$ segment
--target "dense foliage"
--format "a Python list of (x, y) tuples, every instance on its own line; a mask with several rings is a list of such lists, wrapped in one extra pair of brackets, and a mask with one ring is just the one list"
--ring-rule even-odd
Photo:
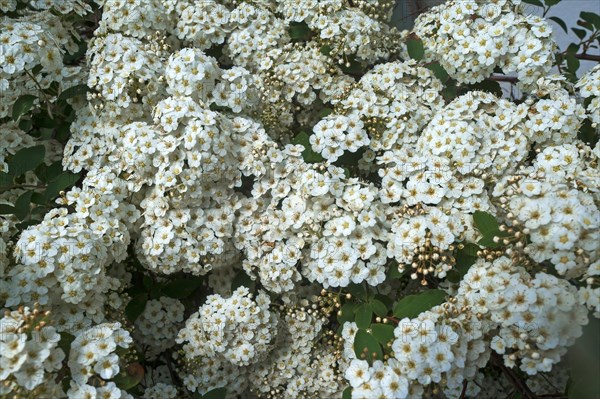
[(580, 62), (599, 62), (600, 16), (583, 10), (573, 31), (580, 40), (565, 49), (556, 48), (553, 29), (570, 29), (561, 19), (532, 16), (532, 6), (542, 7), (544, 17), (559, 0), (451, 0), (418, 16), (412, 31), (399, 31), (388, 24), (395, 4), (389, 0), (0, 0), (0, 273), (0, 397), (93, 399), (304, 398), (595, 398), (599, 397), (600, 239), (600, 63), (582, 72)]

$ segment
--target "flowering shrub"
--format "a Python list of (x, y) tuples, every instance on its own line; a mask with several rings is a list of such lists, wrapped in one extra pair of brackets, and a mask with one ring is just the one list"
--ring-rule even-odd
[[(580, 72), (580, 60), (599, 61), (600, 15), (583, 11), (574, 32), (581, 40), (562, 52), (556, 47), (552, 24), (567, 29), (562, 19), (532, 16), (529, 4), (544, 6), (544, 16), (560, 0), (450, 0), (418, 16), (413, 31), (399, 31), (388, 24), (395, 4), (388, 0), (275, 0), (241, 1), (219, 0), (0, 1), (0, 123), (2, 147), (0, 154), (0, 307), (0, 395), (4, 398), (144, 398), (148, 399), (249, 398), (594, 398), (600, 396), (597, 336), (600, 316), (600, 65)], [(499, 81), (520, 90), (506, 94)]]

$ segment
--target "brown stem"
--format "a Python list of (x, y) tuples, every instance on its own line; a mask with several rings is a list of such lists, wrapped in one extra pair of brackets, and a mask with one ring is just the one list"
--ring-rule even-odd
[(468, 384), (468, 382), (467, 380), (463, 380), (463, 385), (461, 393), (459, 399), (465, 399), (466, 397), (466, 392)]
[(519, 81), (517, 77), (514, 77), (502, 75), (493, 75), (486, 79), (494, 81), (501, 82), (518, 83)]
[(22, 184), (18, 184), (16, 185), (4, 186), (0, 186), (0, 191), (6, 191), (14, 189), (22, 188), (25, 189), (29, 188), (36, 189), (40, 189), (47, 188), (47, 186), (46, 185), (42, 185)]
[(521, 394), (524, 399), (536, 399), (537, 397), (530, 389), (523, 380), (519, 377), (515, 371), (505, 366), (502, 358), (498, 355), (494, 353), (491, 359), (494, 364), (501, 370), (512, 383)]
[(583, 54), (575, 54), (574, 56), (579, 59), (593, 61), (600, 62), (600, 56), (582, 53)]

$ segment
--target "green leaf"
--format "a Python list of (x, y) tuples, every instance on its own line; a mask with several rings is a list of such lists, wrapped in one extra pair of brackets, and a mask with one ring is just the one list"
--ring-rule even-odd
[[(380, 294), (376, 294), (375, 297), (378, 301), (384, 304), (387, 310), (386, 311), (390, 309), (393, 305), (393, 300), (389, 297), (385, 295)], [(387, 317), (387, 312), (386, 315)]]
[(376, 315), (380, 317), (384, 317), (388, 315), (388, 310), (385, 304), (379, 300), (377, 299), (373, 299), (370, 301), (370, 305), (373, 311)]
[(33, 192), (31, 199), (31, 203), (38, 205), (45, 205), (47, 204), (47, 200), (45, 196), (42, 194), (38, 192)]
[(20, 220), (24, 220), (30, 212), (30, 208), (31, 198), (34, 191), (26, 191), (18, 197), (18, 198), (15, 202), (15, 216)]
[(348, 57), (347, 62), (341, 65), (340, 64), (340, 68), (345, 74), (356, 75), (362, 74), (364, 72), (364, 68), (363, 64), (358, 61), (355, 56), (352, 56)]
[(333, 110), (334, 109), (327, 107), (323, 107), (319, 112), (319, 116), (321, 119), (324, 118), (329, 115), (332, 114)]
[(559, 25), (567, 34), (568, 32), (568, 28), (565, 22), (560, 18), (554, 16), (548, 18), (553, 21)]
[(560, 3), (561, 0), (545, 0), (546, 7), (547, 6), (553, 6), (559, 3)]
[(351, 294), (354, 298), (359, 300), (366, 301), (367, 297), (367, 293), (366, 288), (363, 284), (355, 284), (353, 283), (349, 285), (346, 288)]
[(455, 267), (447, 273), (447, 280), (453, 283), (459, 283), (470, 268), (476, 261), (478, 257), (477, 252), (481, 249), (478, 245), (471, 243), (465, 243), (462, 249), (457, 249), (455, 257), (456, 261)]
[(388, 263), (388, 277), (392, 279), (400, 279), (407, 274), (408, 270), (406, 267), (403, 272), (400, 272), (398, 268), (399, 265), (397, 261), (393, 260)]
[[(52, 133), (52, 130), (56, 127), (57, 121), (50, 116), (46, 110), (39, 110), (41, 111), (36, 113), (32, 115), (32, 122), (35, 127), (49, 129), (49, 133)], [(48, 136), (48, 133), (45, 135)]]
[(494, 239), (495, 235), (491, 234), (492, 235), (487, 235), (482, 237), (478, 242), (479, 245), (486, 248), (490, 248), (492, 249), (501, 247), (503, 245), (499, 242), (495, 242)]
[(356, 310), (355, 322), (359, 328), (363, 328), (365, 329), (369, 327), (371, 323), (372, 319), (373, 312), (371, 306), (368, 304), (360, 304)]
[(574, 54), (568, 53), (566, 56), (567, 66), (570, 72), (576, 75), (577, 72), (580, 66), (580, 61), (576, 57)]
[(66, 356), (67, 359), (69, 356), (70, 351), (72, 342), (75, 340), (75, 336), (65, 332), (61, 332), (60, 335), (60, 339), (58, 343), (58, 347), (63, 350)]
[(142, 380), (145, 373), (144, 368), (139, 362), (130, 364), (123, 370), (113, 378), (113, 382), (120, 388), (127, 391), (139, 384)]
[(311, 32), (309, 26), (304, 22), (291, 22), (288, 31), (291, 39), (296, 40), (304, 40), (309, 38)]
[(499, 82), (491, 80), (486, 79), (486, 80), (474, 84), (470, 86), (472, 90), (477, 90), (491, 93), (495, 95), (500, 98), (503, 94), (503, 92)]
[(203, 395), (203, 399), (225, 399), (227, 394), (227, 390), (224, 386), (220, 388), (216, 388), (212, 390), (207, 392)]
[(588, 117), (583, 123), (578, 133), (578, 138), (588, 144), (593, 149), (598, 141), (600, 132), (598, 129), (593, 127), (590, 119)]
[(331, 46), (327, 45), (323, 45), (320, 49), (321, 54), (326, 55), (326, 56), (330, 55), (332, 49)]
[(31, 129), (33, 125), (31, 119), (23, 119), (18, 123), (19, 128), (25, 132), (29, 132)]
[(354, 341), (354, 349), (356, 356), (360, 359), (367, 360), (371, 365), (374, 360), (383, 360), (383, 353), (381, 348), (378, 342), (373, 335), (362, 329), (359, 329), (356, 334)]
[(256, 283), (255, 281), (251, 279), (251, 277), (246, 274), (244, 270), (240, 270), (236, 275), (232, 281), (231, 288), (232, 292), (241, 286), (247, 287), (250, 291), (254, 291)]
[(494, 216), (486, 212), (479, 211), (475, 211), (473, 215), (474, 223), (476, 228), (480, 231), (482, 235), (487, 235), (492, 234), (499, 231), (499, 224)]
[(541, 7), (544, 7), (544, 4), (539, 0), (523, 0), (524, 3), (526, 3)]
[(596, 30), (600, 30), (600, 15), (596, 14), (596, 13), (584, 11), (580, 13), (580, 18), (587, 22), (591, 23), (595, 28)]
[(407, 46), (407, 50), (409, 55), (412, 59), (418, 60), (422, 60), (422, 59), (424, 55), (424, 47), (422, 41), (417, 39), (410, 39), (406, 41)]
[(183, 278), (167, 283), (162, 289), (162, 293), (172, 298), (181, 299), (185, 298), (189, 296), (199, 287), (201, 283), (201, 279), (197, 278)]
[(567, 394), (569, 399), (600, 398), (600, 379), (597, 378), (600, 373), (600, 343), (598, 339), (600, 335), (600, 320), (591, 317), (588, 324), (583, 329), (583, 334), (569, 350), (567, 357), (570, 368), (570, 381), (567, 388)]
[(8, 162), (9, 174), (15, 177), (21, 176), (28, 171), (33, 170), (40, 164), (43, 162), (45, 154), (45, 148), (42, 144), (37, 146), (24, 148), (18, 151), (12, 156)]
[(0, 188), (4, 189), (12, 185), (14, 180), (14, 176), (4, 172), (0, 172)]
[(58, 100), (64, 100), (72, 98), (81, 95), (85, 95), (88, 91), (89, 90), (88, 86), (84, 84), (79, 84), (81, 85), (76, 85), (69, 88), (65, 90), (58, 96)]
[(310, 163), (315, 163), (323, 161), (323, 157), (320, 154), (313, 151), (309, 140), (309, 136), (306, 132), (302, 131), (292, 140), (292, 144), (300, 144), (304, 147), (304, 151), (302, 153), (303, 158), (305, 162)]
[(10, 205), (6, 204), (0, 204), (0, 215), (15, 214), (16, 211), (14, 207)]
[(143, 312), (145, 308), (148, 299), (148, 295), (145, 293), (134, 295), (130, 301), (127, 305), (125, 309), (125, 313), (128, 319), (133, 323)]
[(342, 394), (342, 399), (351, 399), (352, 397), (352, 388), (353, 387), (349, 386), (345, 388)]
[(149, 275), (145, 274), (142, 279), (142, 283), (146, 291), (150, 291), (154, 287), (154, 283), (152, 279)]
[(63, 168), (62, 161), (60, 160), (54, 162), (47, 167), (46, 172), (46, 180), (48, 181), (52, 181), (56, 179), (64, 170)]
[(356, 309), (358, 305), (356, 303), (348, 302), (344, 304), (340, 310), (341, 313), (337, 318), (339, 324), (342, 325), (346, 322), (353, 321), (355, 316), (355, 309)]
[(393, 341), (395, 337), (394, 332), (395, 327), (393, 325), (387, 324), (376, 323), (371, 325), (372, 334), (382, 346), (386, 347), (388, 342)]
[(456, 261), (456, 270), (458, 271), (461, 278), (467, 273), (469, 269), (476, 261), (478, 257), (477, 252), (481, 249), (478, 245), (471, 243), (465, 243), (463, 249), (457, 250)]
[(438, 290), (428, 290), (414, 295), (410, 295), (403, 298), (395, 305), (393, 313), (395, 317), (402, 319), (406, 317), (410, 318), (414, 318), (423, 312), (427, 311), (445, 301), (446, 293), (442, 290), (436, 289)]
[(17, 121), (21, 116), (25, 114), (31, 110), (35, 101), (37, 97), (33, 95), (22, 95), (17, 99), (13, 105), (12, 112), (12, 117), (14, 121)]
[(426, 66), (426, 67), (431, 70), (434, 74), (441, 82), (445, 82), (448, 78), (449, 76), (446, 70), (438, 63), (433, 63)]
[(583, 40), (587, 34), (585, 30), (576, 28), (571, 28), (571, 29), (576, 35), (579, 39)]
[(76, 183), (80, 179), (81, 175), (80, 172), (76, 174), (68, 171), (65, 171), (51, 181), (48, 185), (45, 191), (45, 195), (48, 200), (52, 199), (58, 196), (60, 192), (70, 187)]

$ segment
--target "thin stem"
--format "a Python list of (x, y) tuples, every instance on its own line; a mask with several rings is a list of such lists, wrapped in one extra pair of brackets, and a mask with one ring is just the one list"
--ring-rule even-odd
[(468, 383), (468, 381), (467, 380), (463, 380), (463, 385), (461, 393), (459, 399), (464, 399), (466, 398), (466, 394)]
[(580, 54), (575, 54), (574, 56), (579, 59), (592, 61), (599, 62), (600, 62), (600, 56), (582, 53)]
[(38, 81), (32, 73), (26, 69), (25, 68), (25, 73), (31, 78), (42, 94), (44, 98), (44, 101), (46, 104), (47, 111), (49, 116), (53, 119), (52, 113), (50, 107), (50, 103), (49, 99)]
[(16, 184), (18, 185), (4, 186), (0, 186), (0, 190), (4, 191), (13, 190), (11, 189), (25, 188), (40, 189), (47, 188), (47, 186), (45, 185), (22, 184)]
[(513, 84), (519, 82), (519, 79), (516, 77), (507, 76), (503, 75), (493, 75), (486, 79), (499, 82), (508, 82)]
[(517, 390), (521, 393), (521, 396), (525, 399), (536, 399), (536, 395), (532, 392), (525, 382), (515, 373), (515, 371), (506, 367), (502, 359), (498, 355), (494, 354), (491, 359), (494, 364), (500, 369), (513, 384)]

